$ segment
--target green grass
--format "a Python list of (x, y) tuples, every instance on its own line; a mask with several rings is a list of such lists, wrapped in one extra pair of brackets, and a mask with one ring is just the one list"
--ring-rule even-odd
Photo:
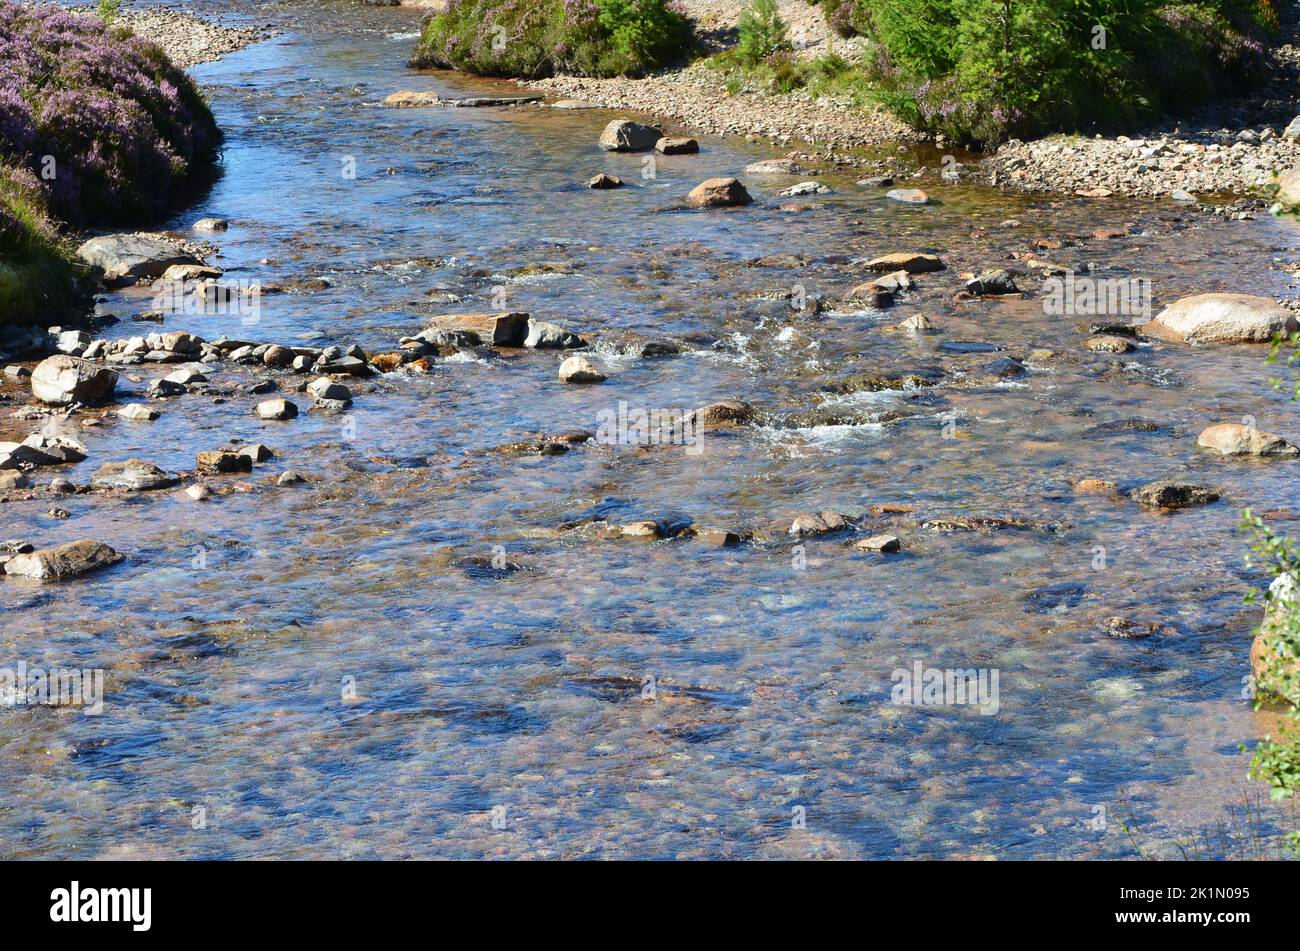
[(80, 265), (70, 244), (60, 237), (54, 224), (48, 216), (41, 191), (29, 173), (0, 165), (0, 325), (55, 324), (81, 313), (88, 298), (85, 269)]

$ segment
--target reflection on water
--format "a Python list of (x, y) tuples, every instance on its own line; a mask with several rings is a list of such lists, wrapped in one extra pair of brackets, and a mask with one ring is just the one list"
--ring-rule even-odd
[[(1245, 504), (1292, 520), (1293, 465), (1208, 459), (1193, 448), (1200, 427), (1252, 414), (1265, 430), (1300, 436), (1300, 412), (1270, 388), (1259, 348), (1143, 347), (1124, 355), (1086, 353), (1074, 319), (1045, 317), (1040, 301), (954, 302), (960, 273), (1005, 265), (1040, 237), (1067, 242), (1043, 256), (1066, 266), (1152, 279), (1157, 305), (1202, 289), (1283, 293), (1294, 240), (1284, 223), (1218, 223), (1173, 206), (1018, 198), (967, 185), (930, 185), (934, 206), (895, 206), (843, 175), (817, 175), (836, 190), (797, 214), (777, 210), (780, 181), (749, 180), (757, 204), (737, 212), (689, 213), (671, 207), (693, 184), (771, 154), (744, 142), (704, 139), (700, 156), (657, 157), (656, 178), (642, 178), (642, 159), (596, 149), (604, 111), (377, 109), (376, 102), (400, 87), (473, 94), (505, 84), (405, 71), (412, 12), (294, 5), (266, 11), (285, 34), (199, 71), (228, 135), (224, 175), (208, 198), (172, 223), (228, 216), (219, 261), (230, 277), (276, 284), (253, 327), (196, 315), (170, 329), (284, 343), (351, 343), (386, 351), (436, 313), (508, 306), (589, 334), (610, 380), (599, 387), (559, 386), (556, 353), (531, 351), (437, 363), (433, 373), (360, 382), (351, 413), (260, 424), (247, 394), (165, 400), (158, 422), (68, 423), (91, 456), (65, 474), (81, 483), (104, 461), (143, 457), (175, 472), (230, 439), (267, 443), (279, 457), (245, 478), (254, 488), (197, 504), (165, 491), (128, 499), (76, 494), (53, 520), (44, 501), (4, 504), (5, 534), (46, 544), (100, 537), (128, 555), (121, 567), (58, 587), (0, 583), (0, 658), (107, 670), (105, 715), (41, 708), (0, 712), (7, 856), (1115, 857), (1134, 854), (1117, 824), (1091, 829), (1098, 810), (1150, 831), (1156, 848), (1217, 817), (1247, 789), (1239, 744), (1258, 728), (1241, 691), (1251, 633), (1237, 512)], [(690, 407), (737, 396), (761, 409), (758, 426), (707, 435), (703, 452), (587, 445), (554, 457), (481, 452), (537, 433), (587, 427), (622, 400), (639, 407)], [(753, 531), (803, 511), (852, 513), (904, 540), (900, 556), (855, 553), (846, 534), (721, 549), (690, 540), (602, 541), (587, 522), (658, 519)], [(949, 270), (922, 276), (892, 311), (794, 312), (783, 298), (795, 287), (830, 300), (866, 278), (851, 262), (894, 250), (940, 252)], [(891, 672), (919, 660), (928, 667), (1000, 670), (1000, 712), (891, 705)], [(1070, 488), (1084, 475), (1130, 485), (1172, 475), (1220, 488), (1224, 503), (1165, 516)], [(1022, 518), (1052, 528), (939, 533), (919, 527), (926, 519), (984, 515)], [(684, 342), (689, 354), (647, 360), (614, 356), (624, 332)], [(843, 385), (854, 378), (932, 372), (939, 385), (877, 392)], [(1146, 640), (1110, 640), (1102, 625), (1115, 614), (1163, 627)], [(214, 386), (235, 387), (269, 374), (227, 364), (212, 369)], [(923, 311), (939, 332), (913, 337), (882, 329)], [(989, 380), (986, 367), (1006, 355), (1027, 359), (1027, 375)], [(148, 307), (148, 291), (126, 291), (109, 303), (122, 318)], [(630, 187), (593, 193), (578, 184), (605, 170)], [(141, 394), (156, 368), (130, 367), (121, 387)], [(276, 488), (273, 475), (292, 466), (313, 484)], [(3, 418), (0, 439), (26, 435), (29, 422)], [(1094, 230), (1126, 226), (1131, 239), (1095, 241)], [(791, 829), (794, 806), (805, 807), (807, 829)], [(500, 551), (521, 571), (487, 567)], [(1096, 427), (1137, 418), (1156, 426)]]

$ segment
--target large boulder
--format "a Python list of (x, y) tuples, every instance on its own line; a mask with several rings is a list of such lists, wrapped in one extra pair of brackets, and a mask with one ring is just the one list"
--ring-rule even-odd
[(1292, 313), (1282, 308), (1270, 298), (1236, 293), (1208, 293), (1183, 298), (1168, 306), (1143, 328), (1147, 333), (1170, 340), (1198, 343), (1238, 343), (1271, 341), (1276, 334), (1293, 332), (1300, 327)]
[(469, 332), (487, 345), (518, 347), (524, 345), (529, 329), (529, 318), (527, 313), (503, 312), (438, 315), (432, 318), (428, 329), (432, 331)]
[(711, 178), (692, 189), (686, 198), (686, 203), (689, 207), (700, 208), (737, 206), (750, 204), (753, 199), (741, 183), (736, 178)]
[(605, 128), (599, 140), (600, 147), (607, 151), (624, 152), (652, 150), (664, 134), (659, 129), (629, 120), (622, 119), (610, 121)]
[(1240, 424), (1218, 424), (1205, 429), (1198, 436), (1197, 445), (1223, 455), (1296, 456), (1300, 450), (1281, 436)]
[(3, 570), (6, 575), (39, 580), (64, 580), (112, 565), (122, 560), (122, 556), (106, 544), (91, 540), (80, 540), (55, 547), (15, 556), (3, 565)]
[(60, 354), (43, 360), (34, 370), (31, 379), (32, 392), (39, 401), (55, 405), (68, 405), (74, 403), (97, 403), (111, 400), (118, 380), (118, 372), (75, 357)]
[(199, 259), (172, 240), (160, 235), (143, 235), (123, 234), (97, 237), (87, 241), (78, 248), (78, 255), (87, 263), (103, 270), (105, 282), (111, 284), (132, 283), (142, 278), (154, 278), (162, 276), (170, 266), (181, 264), (202, 264)]

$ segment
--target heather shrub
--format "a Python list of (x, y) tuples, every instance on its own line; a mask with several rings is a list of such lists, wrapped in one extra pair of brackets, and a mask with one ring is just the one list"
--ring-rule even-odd
[(693, 42), (689, 22), (663, 0), (452, 0), (445, 12), (432, 16), (426, 23), (411, 62), (416, 67), (450, 67), (481, 74), (535, 78), (558, 74), (593, 76), (640, 76), (680, 59)]
[(1216, 94), (1238, 90), (1258, 76), (1263, 62), (1263, 38), (1277, 16), (1272, 0), (1012, 0), (859, 0), (870, 12), (870, 33), (878, 42), (870, 78), (883, 89), (883, 98), (898, 114), (919, 127), (967, 144), (990, 145), (1010, 136), (1029, 136), (1051, 131), (1109, 131), (1194, 107)]
[(870, 6), (866, 0), (820, 0), (819, 4), (823, 10), (827, 23), (836, 34), (843, 37), (849, 37), (869, 34), (871, 21)]
[(53, 5), (30, 7), (0, 0), (0, 110), (0, 159), (30, 169), (37, 177), (53, 214), (73, 225), (120, 225), (141, 223), (164, 216), (185, 188), (199, 181), (215, 160), (219, 137), (212, 115), (193, 83), (156, 46), (91, 16), (73, 15)]

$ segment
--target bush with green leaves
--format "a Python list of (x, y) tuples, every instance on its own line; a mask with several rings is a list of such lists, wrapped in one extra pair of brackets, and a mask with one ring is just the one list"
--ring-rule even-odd
[(687, 53), (693, 42), (690, 22), (663, 0), (453, 0), (445, 11), (431, 17), (425, 24), (411, 63), (415, 67), (449, 67), (485, 75), (537, 78), (560, 74), (602, 77), (643, 75), (673, 63)]
[(790, 51), (791, 46), (786, 25), (780, 16), (776, 0), (751, 0), (751, 5), (740, 12), (738, 23), (738, 41), (734, 51), (734, 59), (747, 66), (755, 66), (774, 54)]
[(1005, 138), (1057, 131), (1088, 132), (1113, 130), (1188, 109), (1217, 93), (1241, 89), (1261, 74), (1266, 31), (1276, 18), (1272, 0), (1029, 0), (869, 0), (870, 31), (878, 46), (871, 77), (883, 87), (886, 101), (913, 125), (966, 144), (992, 145)]

